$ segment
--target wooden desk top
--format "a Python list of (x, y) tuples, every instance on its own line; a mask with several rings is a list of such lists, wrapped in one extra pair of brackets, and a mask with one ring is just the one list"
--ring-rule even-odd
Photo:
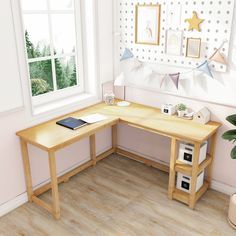
[[(93, 134), (102, 129), (120, 123), (125, 123), (149, 131), (158, 133), (164, 136), (177, 138), (192, 142), (202, 142), (208, 139), (211, 135), (217, 131), (221, 124), (216, 122), (210, 122), (206, 125), (202, 125), (189, 120), (185, 120), (172, 116), (162, 115), (159, 109), (138, 104), (133, 103), (128, 107), (108, 106), (103, 103), (100, 103), (66, 115), (18, 132), (17, 135), (28, 142), (45, 150), (58, 149), (73, 143), (74, 142), (89, 135)], [(63, 127), (56, 124), (57, 121), (70, 116), (78, 118), (85, 115), (91, 114), (98, 113), (106, 115), (108, 119), (94, 124), (88, 125), (74, 131)]]

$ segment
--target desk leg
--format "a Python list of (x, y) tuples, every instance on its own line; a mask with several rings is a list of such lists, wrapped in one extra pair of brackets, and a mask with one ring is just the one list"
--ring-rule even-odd
[(114, 153), (118, 152), (117, 151), (116, 148), (117, 150), (117, 125), (113, 125), (112, 128), (112, 148), (114, 149)]
[(93, 162), (93, 166), (97, 165), (96, 164), (96, 141), (95, 134), (91, 135), (89, 139), (90, 139), (90, 153), (91, 159)]
[(192, 209), (194, 209), (196, 201), (196, 187), (198, 172), (199, 161), (199, 157), (201, 145), (200, 143), (195, 143), (194, 146), (194, 156), (192, 168), (191, 186), (190, 192), (189, 203), (189, 207)]
[(209, 184), (209, 188), (212, 180), (212, 171), (214, 158), (215, 152), (215, 148), (217, 133), (216, 133), (212, 135), (211, 140), (209, 153), (212, 160), (211, 163), (208, 168), (207, 173), (207, 180)]
[(25, 175), (26, 183), (28, 198), (29, 202), (32, 202), (33, 195), (32, 182), (32, 178), (31, 174), (29, 158), (27, 146), (27, 142), (21, 138), (20, 140), (21, 146), (22, 156), (23, 160), (24, 170)]
[(174, 138), (172, 138), (171, 143), (171, 150), (170, 165), (169, 176), (169, 180), (168, 195), (169, 199), (173, 199), (173, 193), (175, 189), (175, 177), (176, 179), (175, 172), (175, 166), (177, 155), (177, 140)]
[(50, 169), (51, 183), (52, 192), (53, 210), (53, 214), (55, 219), (59, 219), (60, 217), (60, 211), (59, 198), (58, 183), (57, 179), (56, 164), (55, 155), (54, 151), (49, 151), (49, 165)]

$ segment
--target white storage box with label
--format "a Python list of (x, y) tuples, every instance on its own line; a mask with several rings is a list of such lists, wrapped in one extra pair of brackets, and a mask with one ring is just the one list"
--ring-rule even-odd
[[(193, 164), (194, 152), (194, 145), (192, 144), (184, 143), (180, 143), (179, 152), (178, 160), (184, 163), (191, 165)], [(205, 160), (206, 159), (207, 149), (207, 141), (203, 142), (200, 149), (199, 160), (199, 164)]]
[(168, 115), (174, 115), (176, 112), (176, 107), (174, 105), (170, 104), (164, 104), (163, 106), (162, 104), (161, 111), (162, 113)]
[[(191, 187), (191, 177), (184, 175), (183, 174), (178, 172), (177, 175), (177, 189), (179, 189), (185, 192), (190, 193)], [(204, 171), (200, 173), (197, 178), (196, 188), (196, 192), (203, 186), (204, 178)]]

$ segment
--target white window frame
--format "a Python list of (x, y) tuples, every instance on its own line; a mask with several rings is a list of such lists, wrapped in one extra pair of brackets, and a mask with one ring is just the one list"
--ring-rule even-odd
[[(27, 63), (28, 76), (28, 80), (32, 102), (33, 107), (41, 106), (41, 105), (45, 104), (66, 98), (81, 94), (85, 91), (84, 86), (84, 75), (83, 54), (82, 31), (82, 19), (81, 11), (80, 0), (74, 0), (74, 10), (51, 10), (49, 5), (49, 1), (47, 0), (47, 10), (22, 10), (21, 3), (20, 4), (21, 13), (22, 19), (22, 23), (24, 24), (23, 18), (23, 14), (47, 14), (49, 21), (50, 44), (51, 54), (52, 55), (38, 58), (28, 58), (26, 46), (25, 44), (25, 51)], [(74, 53), (66, 53), (62, 55), (58, 54), (54, 55), (53, 48), (53, 44), (51, 14), (57, 14), (55, 13), (68, 14), (74, 14), (75, 20), (76, 42), (76, 46), (75, 44), (76, 49)], [(34, 62), (42, 61), (43, 60), (51, 60), (52, 64), (52, 74), (54, 89), (53, 91), (43, 94), (35, 96), (32, 95), (31, 87), (31, 83), (29, 69), (29, 63)], [(76, 66), (77, 70), (76, 71), (77, 81), (77, 85), (58, 90), (57, 89), (56, 77), (55, 58), (63, 58), (69, 56), (75, 56)], [(24, 44), (25, 42), (25, 34), (24, 36)], [(25, 27), (22, 27), (24, 32)]]
[(53, 118), (52, 114), (58, 116), (99, 102), (102, 100), (100, 83), (99, 50), (99, 43), (97, 39), (99, 35), (98, 30), (98, 4), (97, 0), (74, 0), (78, 3), (80, 3), (81, 15), (81, 28), (79, 32), (83, 31), (81, 35), (82, 37), (83, 47), (81, 51), (83, 58), (84, 92), (73, 95), (69, 92), (70, 88), (67, 89), (69, 95), (64, 97), (60, 95), (58, 90), (58, 99), (50, 102), (46, 97), (44, 103), (36, 105), (33, 101), (32, 97), (30, 80), (29, 79), (29, 75), (26, 50), (25, 51), (26, 45), (25, 44), (22, 12), (19, 0), (10, 0), (12, 5), (13, 18), (15, 31), (15, 39), (17, 43), (17, 55), (19, 59), (19, 66), (22, 83), (24, 101), (26, 105), (25, 107), (30, 116), (30, 119), (34, 120), (43, 117), (46, 119)]

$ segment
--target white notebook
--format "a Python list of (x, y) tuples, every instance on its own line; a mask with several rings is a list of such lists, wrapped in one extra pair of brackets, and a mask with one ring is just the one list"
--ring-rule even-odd
[(90, 124), (105, 120), (107, 119), (107, 117), (101, 114), (96, 113), (96, 114), (87, 115), (87, 116), (80, 117), (80, 119)]

